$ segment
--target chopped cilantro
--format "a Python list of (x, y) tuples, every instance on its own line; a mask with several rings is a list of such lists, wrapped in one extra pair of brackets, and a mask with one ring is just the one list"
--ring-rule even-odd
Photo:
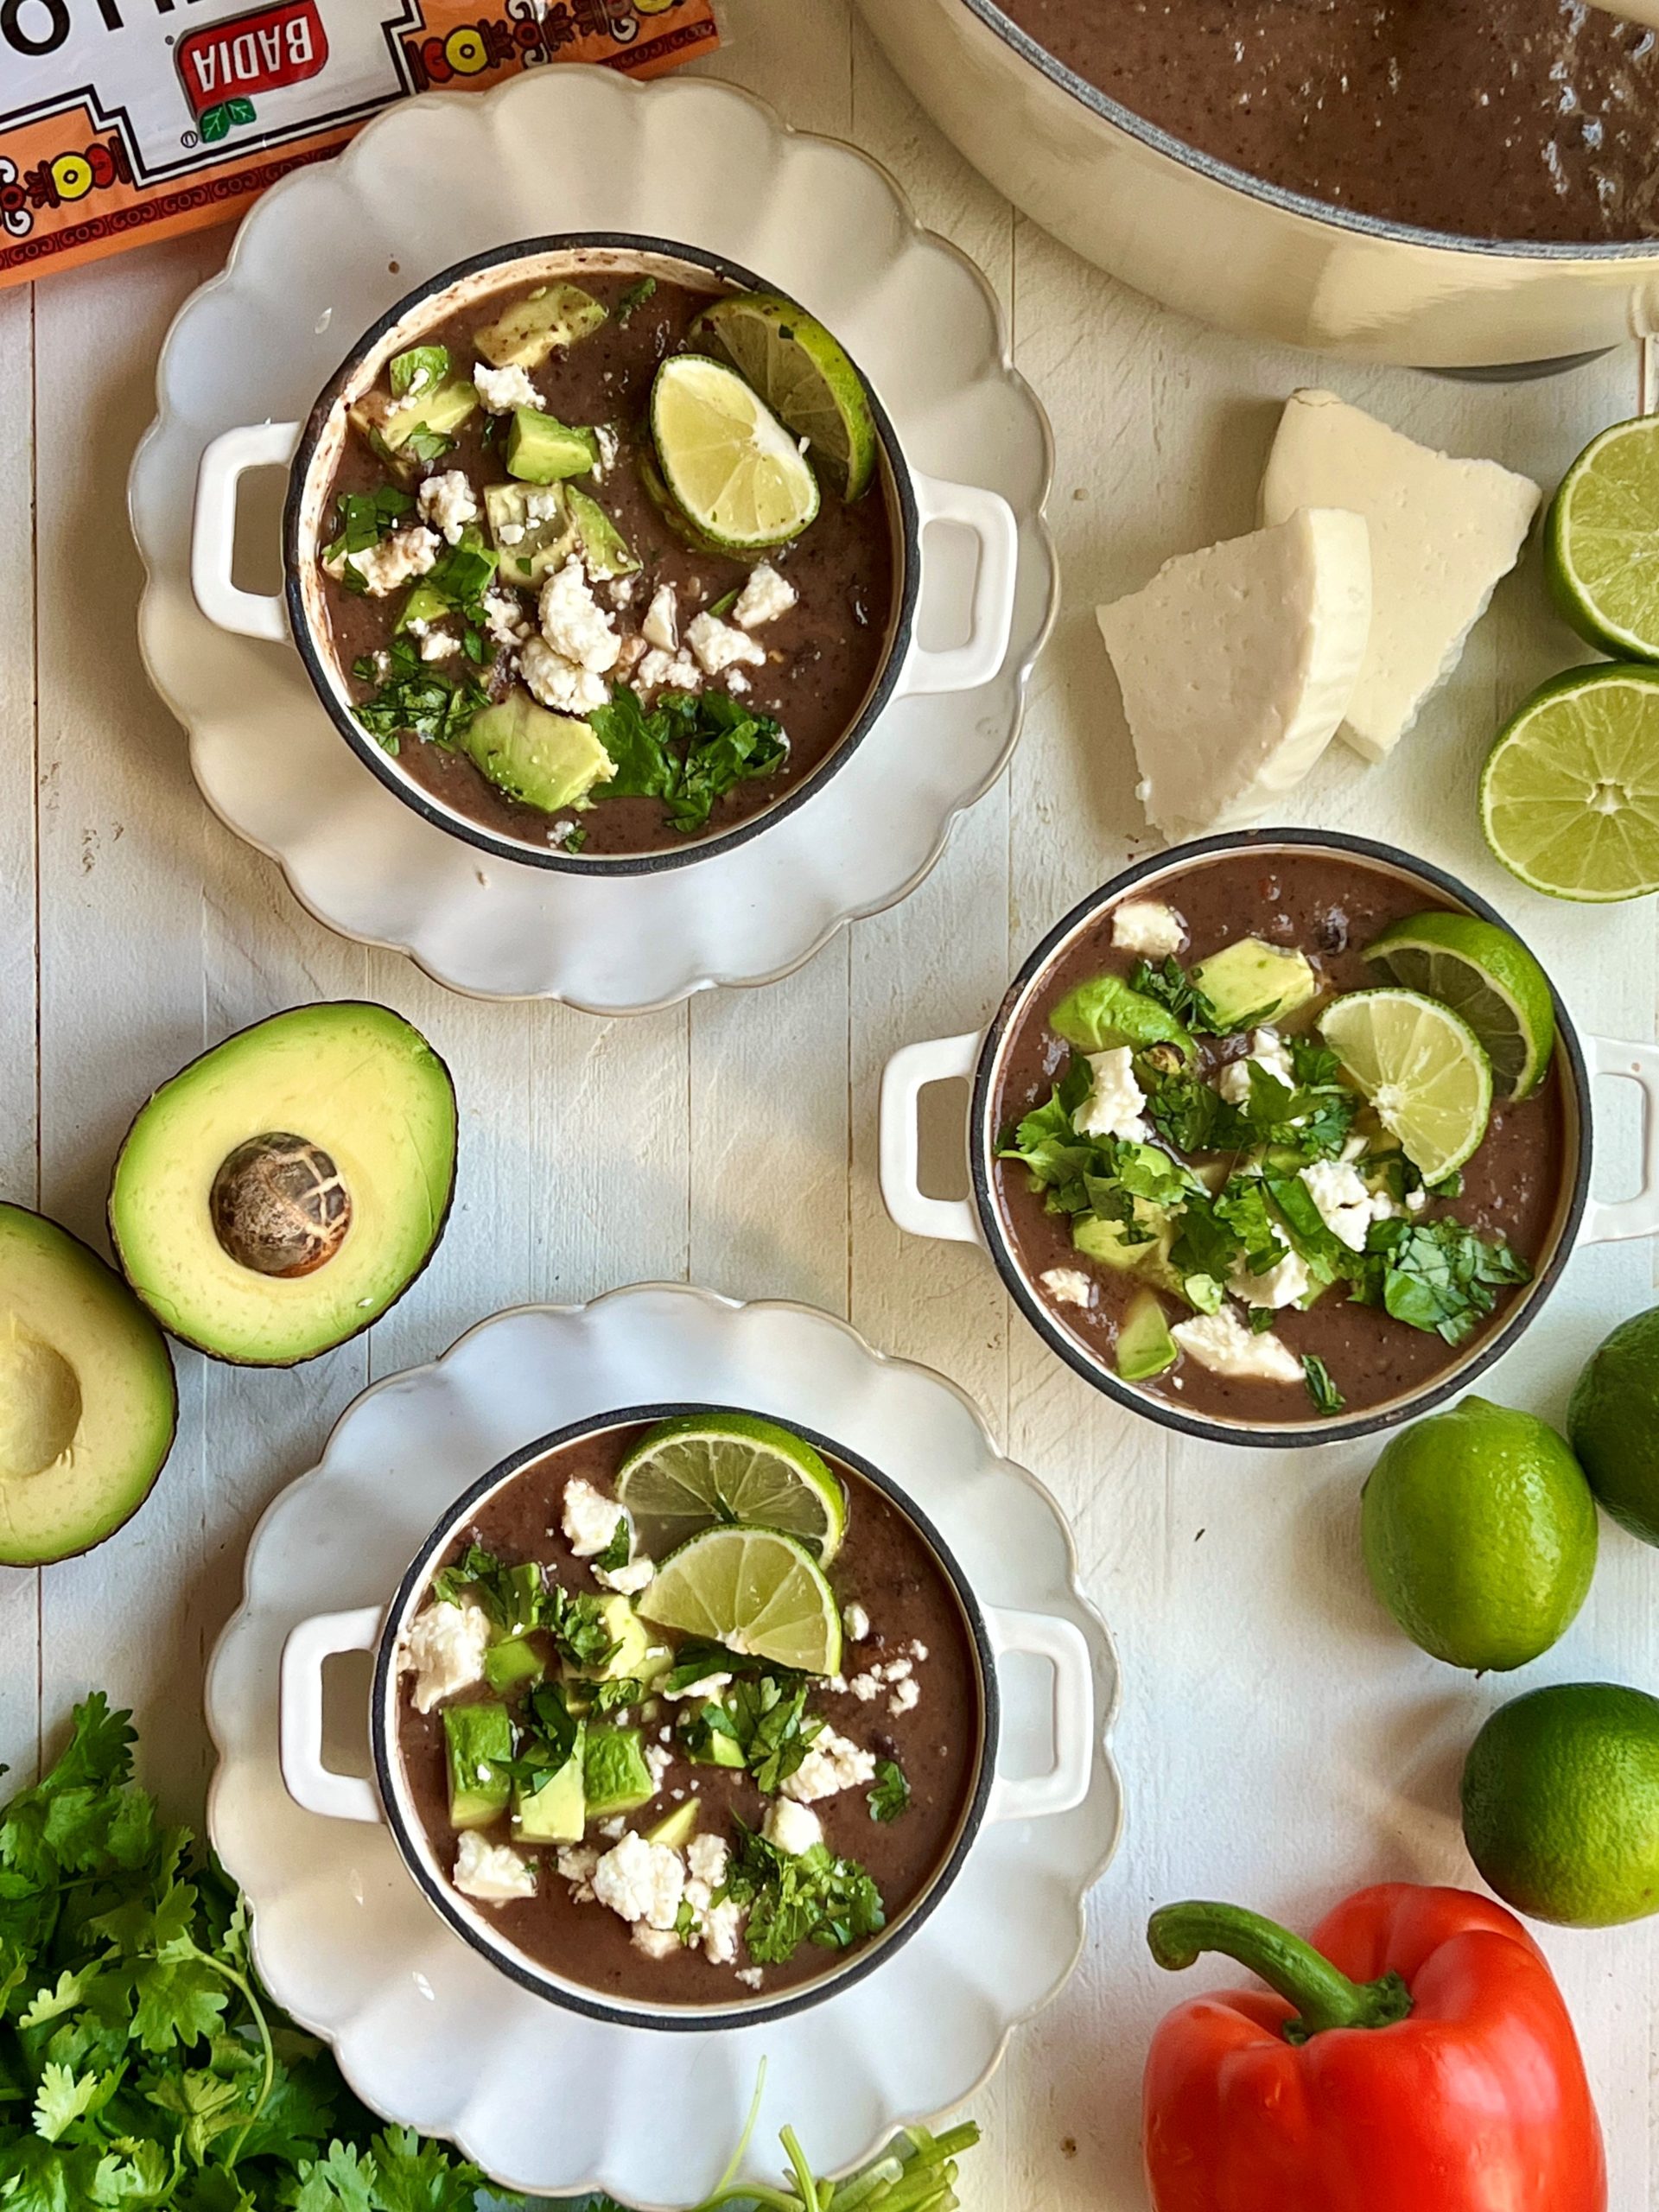
[(426, 464), (438, 460), (453, 449), (456, 442), (454, 439), (442, 433), (433, 431), (423, 422), (419, 423), (403, 439), (397, 450), (400, 457), (409, 457)]
[(842, 1950), (885, 1927), (885, 1912), (880, 1892), (868, 1872), (855, 1860), (833, 1856), (822, 1843), (800, 1854), (787, 1854), (735, 1819), (738, 1840), (734, 1866), (717, 1899), (729, 1898), (749, 1909), (743, 1937), (749, 1957), (759, 1965), (786, 1963), (804, 1942)]
[(619, 684), (608, 702), (588, 717), (616, 768), (615, 777), (594, 790), (598, 800), (639, 795), (663, 799), (671, 827), (683, 836), (705, 828), (715, 802), (741, 781), (774, 774), (787, 758), (788, 746), (780, 725), (772, 718), (744, 707), (724, 693), (664, 692), (648, 713), (632, 688)]
[(890, 1823), (909, 1809), (912, 1795), (910, 1784), (902, 1769), (895, 1760), (887, 1758), (877, 1762), (875, 1787), (867, 1794), (867, 1803), (871, 1819), (880, 1823)]
[(486, 1548), (471, 1542), (451, 1566), (442, 1570), (432, 1579), (432, 1595), (441, 1602), (457, 1604), (470, 1594), (506, 1637), (524, 1636), (540, 1623), (546, 1587), (541, 1567), (532, 1560), (510, 1567)]
[(1528, 1282), (1533, 1271), (1502, 1239), (1490, 1242), (1452, 1218), (1426, 1222), (1397, 1217), (1371, 1224), (1352, 1295), (1360, 1302), (1380, 1306), (1395, 1319), (1456, 1345), (1465, 1340), (1494, 1309), (1499, 1287)]
[(587, 846), (588, 833), (586, 824), (575, 823), (571, 825), (559, 843), (558, 849), (569, 854), (580, 854)]
[(602, 1714), (624, 1710), (643, 1699), (644, 1683), (634, 1678), (619, 1678), (601, 1681), (592, 1685), (588, 1693), (594, 1712)]
[[(682, 1714), (677, 1726), (690, 1758), (705, 1764), (715, 1758), (713, 1738), (719, 1736), (735, 1745), (758, 1789), (772, 1796), (798, 1769), (825, 1725), (821, 1717), (806, 1710), (811, 1679), (785, 1669), (758, 1665), (748, 1670), (739, 1669), (736, 1680), (717, 1698), (710, 1698), (693, 1712)], [(700, 1656), (689, 1666), (682, 1660), (664, 1685), (671, 1692), (685, 1690), (713, 1673), (733, 1672), (734, 1660), (717, 1647), (698, 1647)]]
[(658, 289), (657, 279), (646, 276), (627, 289), (618, 300), (614, 312), (616, 322), (625, 328), (637, 310), (650, 300)]
[(1303, 1354), (1302, 1362), (1306, 1391), (1314, 1407), (1320, 1414), (1333, 1414), (1342, 1410), (1346, 1402), (1335, 1385), (1323, 1360), (1314, 1354)]
[(378, 682), (378, 690), (353, 709), (358, 721), (389, 753), (397, 754), (404, 734), (454, 750), (475, 715), (488, 703), (488, 694), (474, 677), (466, 674), (452, 677), (421, 659), (416, 643), (409, 637), (395, 637), (386, 649), (384, 672), (375, 654), (361, 656), (353, 663), (353, 674), (362, 683)]
[[(340, 525), (339, 535), (324, 550), (324, 563), (338, 561), (352, 554), (366, 550), (393, 530), (415, 505), (412, 496), (395, 486), (385, 483), (372, 493), (344, 493), (336, 497), (335, 518)], [(366, 588), (361, 574), (347, 558), (340, 581), (350, 589), (361, 593)]]
[(465, 526), (459, 542), (448, 548), (422, 580), (422, 585), (443, 599), (448, 605), (475, 626), (486, 622), (482, 596), (493, 581), (499, 560), (497, 550), (486, 545), (481, 534), (474, 524)]
[(594, 1570), (613, 1573), (627, 1566), (632, 1554), (632, 1526), (626, 1513), (619, 1516), (613, 1535), (605, 1547), (589, 1563)]
[(1164, 1006), (1189, 1032), (1218, 1035), (1236, 1034), (1267, 1021), (1277, 1012), (1281, 1001), (1271, 1001), (1235, 1020), (1223, 1020), (1212, 1002), (1173, 956), (1156, 965), (1143, 958), (1137, 962), (1128, 979), (1129, 988)]
[(450, 357), (447, 349), (441, 345), (416, 346), (393, 357), (390, 364), (389, 378), (392, 396), (401, 398), (413, 392), (416, 395), (442, 383), (449, 372)]
[(506, 1767), (516, 1786), (526, 1796), (534, 1796), (567, 1765), (576, 1750), (581, 1726), (569, 1709), (563, 1690), (555, 1683), (543, 1681), (534, 1687), (515, 1716), (515, 1752)]
[(580, 1669), (599, 1669), (607, 1664), (618, 1649), (618, 1639), (613, 1636), (601, 1608), (604, 1601), (592, 1592), (572, 1593), (557, 1585), (549, 1585), (544, 1594), (542, 1624), (549, 1631), (561, 1656)]
[(1259, 1335), (1268, 1332), (1274, 1325), (1275, 1315), (1271, 1306), (1252, 1306), (1247, 1309), (1248, 1322), (1251, 1333)]

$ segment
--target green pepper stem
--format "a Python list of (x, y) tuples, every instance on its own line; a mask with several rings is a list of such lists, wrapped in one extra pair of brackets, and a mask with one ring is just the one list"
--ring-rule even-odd
[(1375, 2028), (1395, 2024), (1408, 2016), (1412, 2000), (1402, 1978), (1392, 1972), (1366, 1984), (1352, 1981), (1302, 1938), (1262, 1916), (1241, 1907), (1206, 1901), (1188, 1901), (1161, 1908), (1149, 1920), (1147, 1939), (1156, 1962), (1168, 1970), (1184, 1969), (1208, 1951), (1224, 1955), (1249, 1968), (1297, 2009), (1296, 2017), (1284, 2024), (1287, 2039), (1297, 2043), (1333, 2028)]

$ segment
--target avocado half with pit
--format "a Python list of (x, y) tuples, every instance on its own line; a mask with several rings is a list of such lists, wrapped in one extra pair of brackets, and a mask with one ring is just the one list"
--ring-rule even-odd
[(143, 1504), (170, 1452), (178, 1403), (170, 1357), (160, 1332), (125, 1285), (98, 1255), (59, 1225), (23, 1207), (0, 1202), (0, 1563), (19, 1567), (50, 1563), (92, 1548), (118, 1529)]
[(320, 1355), (369, 1326), (404, 1294), (425, 1267), (444, 1230), (454, 1187), (457, 1116), (449, 1071), (420, 1033), (395, 1012), (367, 1002), (342, 1001), (293, 1008), (246, 1029), (202, 1055), (156, 1091), (137, 1116), (116, 1162), (109, 1204), (111, 1236), (127, 1281), (168, 1332), (210, 1356), (244, 1365), (292, 1365)]

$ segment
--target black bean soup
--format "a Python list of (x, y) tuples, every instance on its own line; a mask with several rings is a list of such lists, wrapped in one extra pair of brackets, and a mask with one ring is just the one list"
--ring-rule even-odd
[[(649, 1620), (650, 1587), (607, 1596), (605, 1559), (590, 1548), (615, 1520), (612, 1479), (645, 1428), (636, 1424), (577, 1440), (528, 1467), (485, 1503), (439, 1563), (462, 1573), (465, 1602), (492, 1604), (507, 1571), (534, 1561), (553, 1598), (541, 1600), (542, 1625), (516, 1638), (495, 1618), (485, 1678), (461, 1681), (423, 1648), (423, 1624), (454, 1609), (427, 1596), (402, 1645), (397, 1738), (413, 1804), (439, 1863), (506, 1941), (563, 1977), (612, 1998), (695, 2006), (742, 2002), (813, 1981), (906, 1916), (950, 1859), (976, 1783), (984, 1725), (974, 1646), (953, 1586), (907, 1517), (850, 1467), (832, 1463), (849, 1503), (845, 1538), (827, 1572), (847, 1626), (839, 1675), (817, 1679), (698, 1647)], [(541, 1758), (549, 1691), (582, 1730), (563, 1779), (586, 1775), (575, 1807), (559, 1804), (560, 1777), (529, 1796), (496, 1757)], [(623, 1638), (607, 1675), (582, 1633), (602, 1605), (601, 1623)], [(481, 1802), (456, 1804), (454, 1745), (461, 1731), (463, 1775), (480, 1779)], [(810, 1899), (794, 1927), (779, 1908), (785, 1869)], [(639, 1669), (626, 1689), (607, 1692), (619, 1666)], [(463, 1581), (480, 1564), (476, 1547), (492, 1555), (481, 1587)], [(586, 1652), (579, 1668), (563, 1636)]]
[[(819, 769), (859, 718), (884, 665), (893, 618), (896, 563), (886, 473), (849, 504), (824, 480), (817, 517), (791, 543), (735, 556), (699, 542), (666, 488), (652, 446), (647, 409), (658, 366), (671, 353), (713, 350), (693, 323), (724, 290), (623, 272), (494, 291), (437, 321), (391, 362), (358, 405), (328, 498), (323, 594), (332, 646), (361, 722), (434, 800), (505, 839), (590, 857), (644, 855), (718, 836), (776, 804)], [(626, 689), (645, 713), (674, 706), (671, 742), (651, 755), (606, 713)]]
[[(1287, 1256), (1284, 1276), (1255, 1277), (1236, 1251), (1216, 1326), (1181, 1294), (1185, 1269), (1205, 1262), (1205, 1248), (1183, 1241), (1184, 1214), (1135, 1202), (1138, 1243), (1064, 1205), (1082, 1205), (1087, 1185), (1043, 1181), (1021, 1158), (1000, 1157), (994, 1175), (996, 1200), (1020, 1268), (1057, 1320), (1088, 1351), (1145, 1389), (1194, 1414), (1305, 1426), (1322, 1414), (1376, 1407), (1430, 1382), (1496, 1327), (1549, 1249), (1567, 1178), (1566, 1109), (1558, 1068), (1524, 1101), (1494, 1103), (1486, 1135), (1446, 1196), (1425, 1188), (1391, 1138), (1334, 1070), (1291, 1065), (1292, 1046), (1319, 1046), (1319, 1016), (1334, 996), (1385, 981), (1362, 956), (1386, 926), (1446, 904), (1378, 869), (1321, 855), (1227, 855), (1101, 912), (1044, 982), (1008, 1040), (994, 1112), (1003, 1145), (1014, 1147), (1022, 1118), (1049, 1102), (1070, 1066), (1086, 1075), (1049, 1020), (1080, 983), (1173, 959), (1186, 971), (1246, 937), (1303, 952), (1313, 971), (1315, 995), (1281, 1020), (1227, 1035), (1193, 1034), (1198, 1064), (1186, 1069), (1167, 1047), (1135, 1058), (1135, 1088), (1120, 1105), (1119, 1128), (1144, 1137), (1202, 1180), (1201, 1211), (1268, 1171), (1302, 1188), (1292, 1192), (1312, 1241), (1270, 1205), (1265, 1218)], [(1246, 1097), (1247, 1059), (1257, 1056), (1296, 1097), (1281, 1109), (1300, 1123), (1279, 1133), (1292, 1148), (1274, 1154), (1252, 1145), (1255, 1131), (1230, 1128), (1230, 1154), (1179, 1143), (1196, 1128), (1173, 1109), (1210, 1105), (1189, 1082)], [(1138, 1374), (1122, 1352), (1137, 1312), (1162, 1350)], [(1466, 1274), (1488, 1279), (1437, 1304), (1441, 1261)], [(1338, 1255), (1338, 1274), (1323, 1287), (1302, 1261), (1319, 1249)], [(1110, 1184), (1093, 1187), (1106, 1214), (1128, 1209)], [(1328, 1141), (1315, 1140), (1319, 1108), (1335, 1108)], [(1319, 1093), (1300, 1090), (1304, 1075), (1333, 1086)]]

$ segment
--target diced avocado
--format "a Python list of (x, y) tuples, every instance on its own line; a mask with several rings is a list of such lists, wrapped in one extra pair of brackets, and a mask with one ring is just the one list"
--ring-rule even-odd
[(412, 587), (406, 598), (398, 617), (396, 629), (400, 632), (405, 631), (416, 621), (431, 622), (445, 619), (451, 611), (450, 604), (442, 593), (428, 582), (420, 581)]
[(583, 1758), (583, 1777), (588, 1817), (596, 1819), (635, 1810), (650, 1802), (658, 1793), (644, 1754), (641, 1730), (594, 1726), (587, 1731)]
[(444, 1707), (442, 1715), (447, 1745), (450, 1821), (457, 1830), (487, 1826), (505, 1809), (511, 1790), (505, 1764), (513, 1756), (512, 1720), (505, 1706), (493, 1700)]
[(486, 1651), (484, 1664), (486, 1679), (493, 1688), (504, 1693), (520, 1683), (538, 1679), (545, 1673), (546, 1662), (540, 1652), (524, 1637), (514, 1637), (495, 1643)]
[(500, 703), (482, 709), (469, 724), (461, 743), (482, 773), (498, 787), (524, 804), (549, 812), (582, 803), (596, 784), (611, 779), (615, 769), (589, 721), (541, 708), (522, 688), (515, 687)]
[(741, 1770), (747, 1764), (745, 1754), (736, 1738), (723, 1729), (700, 1726), (710, 1711), (724, 1711), (718, 1700), (702, 1702), (685, 1720), (684, 1728), (688, 1737), (696, 1742), (697, 1747), (686, 1752), (692, 1763)]
[(505, 450), (505, 464), (510, 474), (524, 482), (543, 485), (588, 473), (600, 461), (599, 443), (594, 430), (566, 425), (552, 416), (529, 407), (514, 409)]
[(607, 1681), (640, 1678), (650, 1646), (649, 1632), (626, 1595), (613, 1594), (601, 1599), (597, 1611), (615, 1647), (602, 1668), (582, 1670), (585, 1679)]
[(512, 1822), (514, 1835), (523, 1841), (546, 1843), (578, 1843), (582, 1838), (588, 1812), (584, 1789), (585, 1731), (579, 1726), (571, 1758), (537, 1790), (530, 1795), (520, 1789), (515, 1796)]
[(1149, 1232), (1149, 1241), (1129, 1242), (1125, 1224), (1085, 1213), (1074, 1217), (1072, 1234), (1073, 1247), (1092, 1261), (1117, 1270), (1134, 1270), (1156, 1281), (1169, 1277), (1169, 1254), (1173, 1240), (1175, 1225), (1166, 1210), (1147, 1199), (1136, 1198), (1134, 1203), (1135, 1226)]
[(1130, 1046), (1138, 1050), (1162, 1042), (1176, 1046), (1189, 1061), (1195, 1056), (1192, 1040), (1186, 1030), (1159, 1001), (1132, 988), (1122, 977), (1109, 973), (1078, 984), (1050, 1012), (1048, 1027), (1081, 1052), (1091, 1053)]
[(539, 288), (512, 304), (494, 321), (473, 333), (474, 350), (485, 361), (496, 367), (516, 365), (530, 370), (540, 365), (556, 348), (569, 347), (593, 333), (607, 319), (607, 310), (598, 300), (575, 284), (560, 283)]
[(701, 1808), (696, 1799), (689, 1798), (645, 1832), (646, 1842), (681, 1850), (688, 1844), (697, 1829)]
[(1294, 948), (1276, 947), (1252, 936), (1229, 945), (1193, 967), (1191, 980), (1208, 1000), (1222, 1032), (1233, 1032), (1290, 1014), (1315, 997), (1319, 985), (1305, 955)]
[(378, 391), (371, 391), (352, 407), (349, 416), (353, 424), (377, 452), (397, 456), (418, 429), (447, 437), (463, 424), (480, 404), (477, 390), (468, 378), (456, 378), (404, 399), (392, 401)]
[[(568, 508), (565, 486), (553, 484), (533, 491), (520, 484), (501, 484), (485, 486), (483, 497), (492, 538), (499, 554), (498, 575), (502, 583), (517, 588), (533, 588), (563, 563), (577, 543), (577, 530)], [(540, 508), (551, 505), (552, 512), (532, 521), (529, 512), (532, 498)]]
[(591, 577), (600, 581), (613, 579), (637, 572), (643, 564), (626, 541), (612, 518), (591, 498), (572, 486), (566, 488), (567, 506), (581, 542), (584, 563)]
[(1117, 1374), (1125, 1381), (1143, 1381), (1163, 1372), (1174, 1363), (1179, 1354), (1163, 1306), (1154, 1293), (1147, 1291), (1138, 1293), (1129, 1304), (1116, 1335), (1116, 1362)]

